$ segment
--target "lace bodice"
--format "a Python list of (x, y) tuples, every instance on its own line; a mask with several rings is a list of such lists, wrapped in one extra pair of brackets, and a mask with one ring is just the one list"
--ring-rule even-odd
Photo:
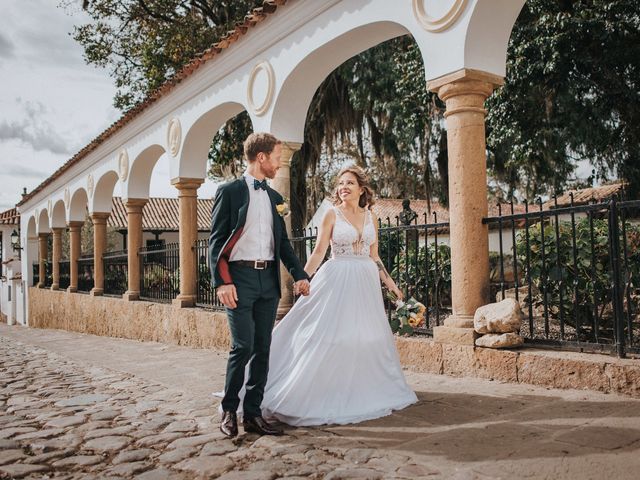
[(336, 215), (336, 220), (333, 229), (331, 240), (332, 257), (351, 256), (368, 257), (370, 254), (370, 246), (376, 241), (376, 234), (370, 210), (366, 210), (365, 215), (364, 225), (361, 239), (355, 226), (351, 224), (337, 207), (333, 207)]

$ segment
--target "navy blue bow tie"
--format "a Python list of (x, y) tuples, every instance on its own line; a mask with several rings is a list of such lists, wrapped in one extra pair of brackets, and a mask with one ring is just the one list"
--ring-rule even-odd
[(262, 189), (266, 191), (267, 189), (267, 183), (266, 179), (260, 181), (256, 179), (254, 179), (254, 183), (253, 185), (255, 190)]

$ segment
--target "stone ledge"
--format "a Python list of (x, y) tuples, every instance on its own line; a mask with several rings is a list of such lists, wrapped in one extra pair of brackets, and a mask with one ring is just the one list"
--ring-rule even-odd
[[(401, 363), (413, 371), (462, 377), (469, 376), (515, 383), (523, 383), (562, 389), (584, 389), (627, 395), (640, 398), (640, 360), (620, 359), (606, 355), (542, 350), (527, 347), (516, 350), (497, 350), (465, 345), (441, 344), (427, 338), (395, 337)], [(49, 328), (146, 341), (154, 341), (193, 347), (229, 350), (230, 339), (225, 313), (196, 308), (177, 308), (171, 305), (140, 301), (131, 302), (111, 297), (101, 297), (30, 288), (29, 293), (30, 327)]]

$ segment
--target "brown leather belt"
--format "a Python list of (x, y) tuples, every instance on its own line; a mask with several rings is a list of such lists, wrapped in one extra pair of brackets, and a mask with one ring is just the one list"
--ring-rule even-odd
[(251, 268), (259, 270), (263, 270), (271, 267), (275, 265), (275, 261), (255, 260), (256, 261), (241, 260), (237, 261), (233, 261), (229, 264), (233, 265)]

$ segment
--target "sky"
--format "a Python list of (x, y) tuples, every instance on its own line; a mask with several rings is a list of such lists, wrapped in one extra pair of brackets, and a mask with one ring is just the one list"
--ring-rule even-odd
[[(106, 71), (84, 64), (82, 47), (70, 36), (74, 25), (85, 23), (89, 19), (80, 9), (81, 0), (71, 7), (58, 7), (58, 0), (10, 0), (2, 2), (3, 20), (0, 32), (0, 212), (13, 207), (20, 200), (23, 186), (30, 192), (69, 159), (120, 117), (121, 113), (111, 105), (116, 87)], [(168, 168), (161, 159), (154, 169), (150, 192), (152, 196), (176, 197), (178, 192), (169, 182)], [(211, 182), (206, 182), (199, 190), (200, 197), (210, 197), (213, 191)], [(116, 186), (116, 196), (120, 189)]]

